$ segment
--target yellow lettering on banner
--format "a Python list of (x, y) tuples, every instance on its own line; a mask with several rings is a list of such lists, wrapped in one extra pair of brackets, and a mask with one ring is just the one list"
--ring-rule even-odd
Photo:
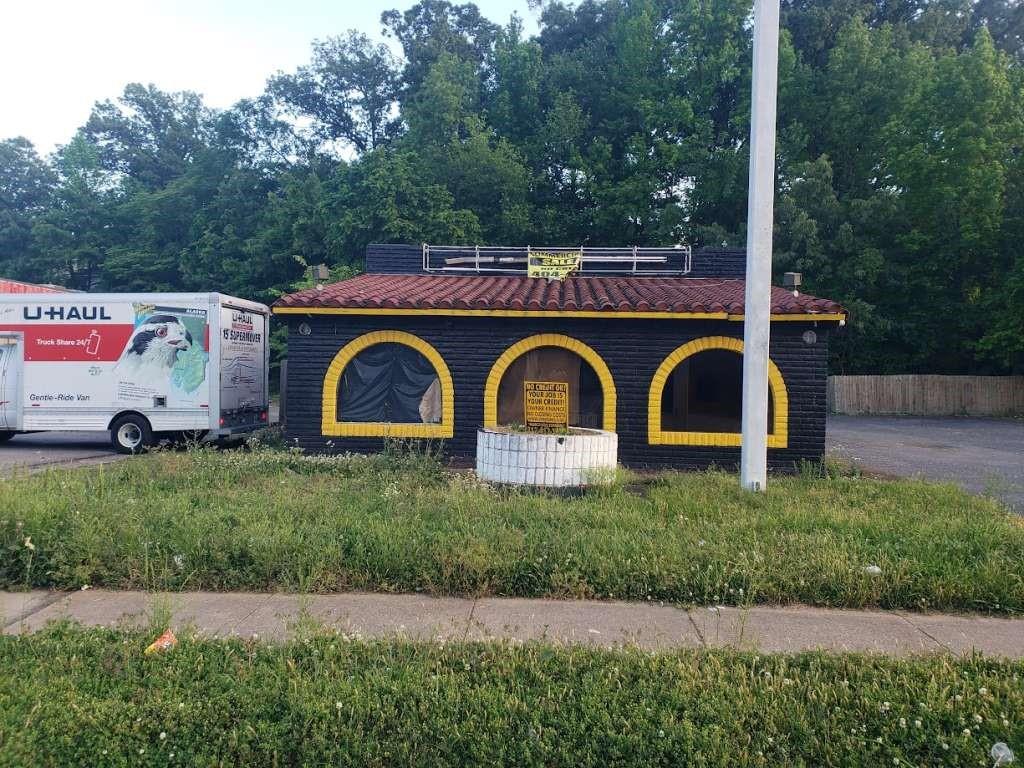
[(569, 386), (567, 382), (528, 381), (524, 382), (524, 415), (526, 427), (556, 427), (567, 428), (569, 415)]
[(564, 253), (534, 252), (529, 253), (527, 275), (532, 278), (563, 279), (580, 268), (582, 255), (580, 251)]

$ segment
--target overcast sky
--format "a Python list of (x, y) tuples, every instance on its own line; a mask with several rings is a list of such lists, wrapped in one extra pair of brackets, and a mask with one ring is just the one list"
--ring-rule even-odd
[[(408, 9), (415, 0), (9, 0), (4, 5), (0, 27), (0, 139), (23, 135), (32, 141), (43, 154), (68, 141), (87, 118), (94, 102), (118, 96), (128, 82), (152, 83), (163, 90), (192, 90), (202, 93), (209, 106), (226, 108), (241, 98), (259, 95), (268, 76), (279, 70), (289, 71), (309, 60), (310, 42), (354, 28), (380, 39), (380, 13), (391, 8)], [(477, 0), (477, 4), (490, 20), (504, 25), (514, 11), (524, 20), (528, 34), (536, 30), (536, 19), (524, 0)]]

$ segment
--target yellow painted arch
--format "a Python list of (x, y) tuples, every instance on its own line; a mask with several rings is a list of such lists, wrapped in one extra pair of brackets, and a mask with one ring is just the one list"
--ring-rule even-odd
[(484, 394), (484, 427), (491, 428), (498, 426), (497, 421), (498, 408), (497, 403), (499, 385), (505, 372), (514, 361), (524, 354), (536, 348), (550, 346), (564, 348), (577, 354), (589, 363), (597, 375), (602, 387), (603, 395), (603, 410), (602, 419), (603, 429), (607, 431), (615, 431), (616, 423), (616, 391), (614, 381), (610, 370), (598, 353), (584, 343), (565, 335), (546, 333), (528, 337), (510, 346), (497, 360), (492, 367), (486, 382)]
[[(737, 433), (677, 431), (661, 430), (662, 414), (661, 407), (663, 391), (670, 374), (681, 362), (700, 352), (717, 349), (732, 351), (743, 355), (743, 341), (722, 335), (696, 339), (679, 347), (666, 357), (655, 373), (650, 387), (648, 405), (648, 443), (653, 444), (706, 446), (741, 446), (741, 435)], [(784, 380), (776, 364), (769, 359), (768, 366), (769, 389), (773, 400), (774, 407), (773, 430), (768, 436), (768, 448), (785, 448), (788, 444), (788, 394)]]
[[(402, 331), (375, 331), (358, 337), (341, 348), (332, 361), (325, 375), (323, 387), (321, 432), (325, 436), (425, 438), (451, 438), (454, 433), (454, 385), (448, 366), (434, 347), (419, 337)], [(417, 350), (429, 360), (438, 374), (441, 390), (442, 415), (441, 422), (437, 424), (418, 423), (360, 422), (342, 422), (338, 410), (338, 389), (344, 369), (355, 356), (368, 347), (383, 343), (399, 343)]]

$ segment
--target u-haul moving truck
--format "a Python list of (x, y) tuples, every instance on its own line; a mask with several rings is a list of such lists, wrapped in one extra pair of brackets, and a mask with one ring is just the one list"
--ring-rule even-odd
[(0, 295), (0, 443), (21, 432), (49, 430), (110, 431), (113, 446), (126, 454), (146, 449), (160, 433), (204, 433), (209, 439), (247, 432), (266, 424), (268, 416), (268, 308), (264, 305), (219, 294), (111, 294), (55, 293), (30, 295)]

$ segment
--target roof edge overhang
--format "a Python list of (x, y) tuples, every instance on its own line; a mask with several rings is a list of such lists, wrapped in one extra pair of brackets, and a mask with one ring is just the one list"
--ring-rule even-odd
[[(441, 308), (423, 309), (403, 308), (276, 306), (272, 308), (273, 314), (325, 315), (406, 316), (508, 317), (532, 318), (593, 319), (610, 319), (629, 320), (633, 319), (696, 320), (714, 320), (743, 321), (746, 315), (721, 312), (622, 311), (552, 310), (512, 310)], [(771, 313), (772, 322), (834, 322), (844, 325), (847, 317), (845, 312), (827, 313)]]

